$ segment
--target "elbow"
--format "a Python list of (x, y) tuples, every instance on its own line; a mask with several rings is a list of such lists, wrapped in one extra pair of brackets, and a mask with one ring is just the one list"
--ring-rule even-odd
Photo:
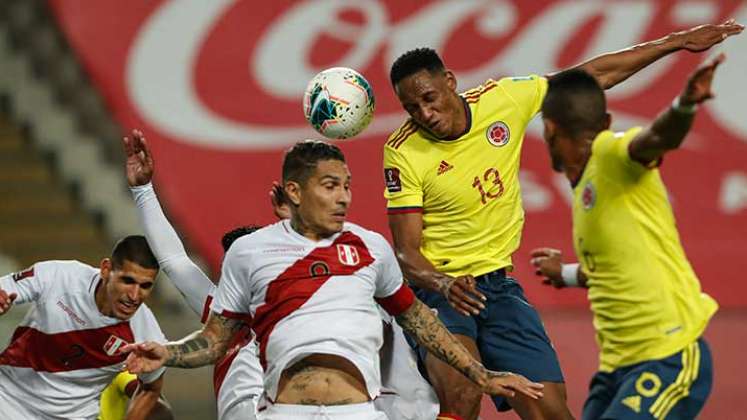
[(593, 74), (599, 85), (603, 90), (607, 90), (615, 86), (619, 81), (613, 75), (608, 72), (604, 73), (596, 72), (598, 73)]

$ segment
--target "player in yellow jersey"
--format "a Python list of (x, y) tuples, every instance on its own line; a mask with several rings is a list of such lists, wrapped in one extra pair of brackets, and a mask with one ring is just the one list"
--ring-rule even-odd
[[(117, 375), (110, 385), (105, 388), (101, 395), (99, 420), (122, 420), (126, 418), (130, 401), (135, 395), (138, 385), (138, 381), (137, 376), (125, 371)], [(168, 405), (163, 398), (160, 398), (157, 404), (145, 418), (149, 420), (172, 420), (173, 416)], [(129, 419), (144, 418), (135, 412), (131, 412)]]
[(546, 278), (546, 283), (561, 287), (569, 284), (587, 287), (600, 351), (600, 367), (593, 379), (583, 413), (583, 419), (694, 419), (704, 404), (712, 385), (712, 362), (708, 347), (701, 336), (717, 307), (716, 302), (701, 290), (699, 281), (686, 257), (680, 241), (671, 207), (658, 168), (664, 154), (679, 147), (692, 124), (698, 104), (712, 97), (711, 84), (715, 69), (724, 60), (721, 54), (696, 71), (672, 106), (659, 115), (652, 125), (644, 129), (638, 127), (619, 133), (609, 132), (610, 117), (607, 113), (604, 94), (594, 78), (581, 70), (571, 70), (552, 77), (542, 109), (545, 135), (555, 171), (564, 171), (573, 188), (573, 244), (581, 265), (562, 265), (560, 251), (545, 248), (533, 251), (532, 262)]
[[(547, 88), (547, 79), (536, 75), (490, 81), (458, 95), (456, 79), (433, 50), (422, 48), (402, 54), (393, 64), (390, 74), (393, 87), (410, 119), (390, 136), (384, 149), (384, 170), (389, 221), (399, 262), (407, 279), (418, 288), (418, 297), (437, 311), (439, 317), (475, 357), (479, 356), (487, 366), (518, 372), (545, 385), (543, 399), (534, 402), (520, 396), (494, 401), (500, 410), (514, 408), (523, 419), (564, 419), (572, 417), (565, 404), (565, 389), (557, 358), (536, 311), (528, 304), (518, 283), (505, 274), (512, 266), (511, 255), (518, 247), (524, 219), (518, 177), (520, 154), (526, 125), (539, 110)], [(702, 51), (742, 29), (731, 21), (720, 25), (704, 25), (614, 53), (598, 56), (579, 66), (594, 75), (605, 89), (614, 86), (652, 62), (676, 50)], [(480, 391), (457, 372), (421, 350), (421, 360), (439, 398), (442, 418), (475, 419), (479, 412)]]

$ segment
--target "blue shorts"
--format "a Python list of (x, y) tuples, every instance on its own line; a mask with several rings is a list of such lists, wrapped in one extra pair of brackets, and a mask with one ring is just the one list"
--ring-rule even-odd
[(591, 379), (590, 392), (583, 409), (582, 420), (613, 419), (695, 419), (703, 406), (712, 388), (712, 361), (710, 351), (705, 341), (701, 338), (687, 346), (684, 350), (663, 359), (647, 361), (610, 372), (599, 372)]
[[(485, 367), (491, 370), (516, 372), (536, 382), (564, 382), (563, 377), (555, 351), (546, 333), (538, 313), (527, 301), (522, 288), (516, 280), (507, 276), (503, 269), (476, 277), (477, 289), (487, 297), (486, 308), (474, 316), (465, 316), (454, 310), (442, 294), (422, 289), (414, 288), (417, 297), (427, 305), (435, 310), (438, 317), (451, 333), (468, 336), (474, 339)], [(506, 411), (511, 409), (504, 397), (494, 397), (493, 401), (498, 411)], [(418, 353), (421, 365), (427, 353), (426, 348), (421, 348), (408, 337), (410, 344)]]

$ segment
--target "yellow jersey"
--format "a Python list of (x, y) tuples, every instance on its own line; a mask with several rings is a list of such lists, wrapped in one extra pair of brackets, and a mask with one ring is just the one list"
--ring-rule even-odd
[(581, 177), (574, 188), (573, 211), (573, 236), (575, 251), (588, 278), (589, 296), (600, 353), (600, 370), (609, 372), (623, 366), (666, 357), (680, 351), (701, 335), (718, 306), (712, 298), (701, 291), (701, 286), (683, 250), (666, 190), (657, 167), (648, 168), (630, 159), (627, 146), (641, 129), (633, 128), (623, 133), (601, 132), (593, 142), (591, 156)]
[(490, 80), (479, 86), (461, 94), (468, 118), (468, 131), (458, 139), (446, 140), (436, 138), (409, 119), (388, 138), (384, 150), (385, 196), (390, 214), (406, 212), (422, 212), (423, 224), (421, 253), (440, 271), (453, 276), (468, 274), (479, 275), (512, 265), (511, 256), (519, 245), (524, 219), (519, 182), (520, 157), (526, 126), (539, 111), (547, 89), (547, 79), (532, 74), (526, 77), (503, 78), (498, 81)]
[[(112, 382), (104, 390), (101, 395), (100, 402), (100, 411), (99, 420), (121, 420), (125, 418), (130, 398), (127, 391), (128, 387), (136, 386), (137, 382), (137, 376), (126, 371), (118, 374)], [(130, 394), (135, 391), (132, 388)]]

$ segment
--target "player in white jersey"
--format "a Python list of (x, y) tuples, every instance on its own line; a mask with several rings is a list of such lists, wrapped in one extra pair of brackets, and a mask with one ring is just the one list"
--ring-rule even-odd
[[(205, 320), (209, 309), (206, 305), (212, 298), (215, 286), (209, 278), (188, 256), (177, 234), (162, 211), (151, 182), (155, 166), (147, 141), (140, 131), (134, 130), (131, 136), (124, 139), (125, 153), (127, 158), (126, 175), (146, 236), (161, 267), (184, 297), (191, 309)], [(429, 420), (435, 418), (438, 411), (438, 402), (430, 386), (418, 372), (414, 354), (404, 337), (401, 327), (395, 324), (391, 317), (382, 312), (389, 333), (382, 349), (382, 394), (374, 401), (377, 409), (385, 412), (391, 418), (406, 420)], [(248, 413), (254, 414), (256, 403), (255, 397), (262, 394), (262, 372), (255, 342), (251, 341), (246, 349), (240, 343), (229, 347), (228, 354), (217, 363), (214, 372), (214, 379), (219, 419), (247, 418)], [(279, 219), (290, 218), (290, 212), (280, 185), (276, 183), (271, 191), (273, 209)], [(239, 228), (224, 235), (222, 243), (225, 252), (235, 239), (256, 229)], [(248, 338), (247, 333), (238, 336)]]
[[(214, 295), (215, 287), (213, 282), (188, 256), (182, 242), (164, 214), (151, 183), (155, 166), (149, 147), (142, 133), (134, 129), (132, 135), (123, 139), (126, 161), (126, 175), (146, 237), (161, 268), (184, 297), (189, 307), (205, 322), (209, 313), (209, 307)], [(219, 420), (230, 420), (239, 419), (250, 420), (256, 418), (256, 401), (263, 391), (262, 370), (258, 360), (256, 344), (252, 339), (251, 331), (247, 325), (236, 333), (225, 356), (216, 362), (214, 370), (214, 390), (216, 395)], [(223, 236), (222, 243), (225, 251), (230, 247), (234, 240), (257, 229), (257, 227), (237, 228)]]
[(260, 358), (265, 374), (265, 407), (260, 407), (259, 419), (325, 418), (366, 420), (387, 418), (383, 413), (376, 411), (371, 401), (380, 391), (379, 349), (382, 341), (381, 320), (374, 301), (396, 318), (404, 330), (432, 352), (465, 374), (488, 394), (513, 396), (517, 391), (531, 398), (540, 398), (542, 386), (512, 373), (488, 371), (448, 332), (429, 309), (418, 300), (404, 282), (392, 250), (382, 236), (344, 221), (350, 201), (350, 175), (340, 148), (324, 142), (307, 141), (296, 144), (286, 155), (283, 166), (284, 189), (291, 204), (291, 219), (281, 221), (238, 239), (226, 254), (211, 314), (204, 328), (180, 341), (166, 345), (150, 342), (127, 345), (122, 350), (129, 352), (127, 367), (132, 372), (146, 372), (165, 366), (192, 368), (213, 362), (225, 352), (227, 341), (242, 321), (251, 315), (260, 350)]
[[(95, 419), (99, 413), (99, 395), (123, 368), (126, 355), (119, 350), (128, 343), (146, 340), (165, 342), (165, 338), (151, 311), (143, 302), (151, 293), (158, 270), (158, 265), (143, 236), (127, 236), (115, 245), (111, 257), (103, 259), (98, 269), (77, 261), (52, 261), (40, 262), (21, 272), (0, 277), (0, 316), (8, 311), (13, 304), (32, 303), (31, 308), (12, 336), (9, 344), (0, 355), (0, 419)], [(138, 375), (142, 384), (132, 399), (127, 419), (144, 419), (157, 404), (162, 386), (163, 369), (157, 369), (150, 373)]]

